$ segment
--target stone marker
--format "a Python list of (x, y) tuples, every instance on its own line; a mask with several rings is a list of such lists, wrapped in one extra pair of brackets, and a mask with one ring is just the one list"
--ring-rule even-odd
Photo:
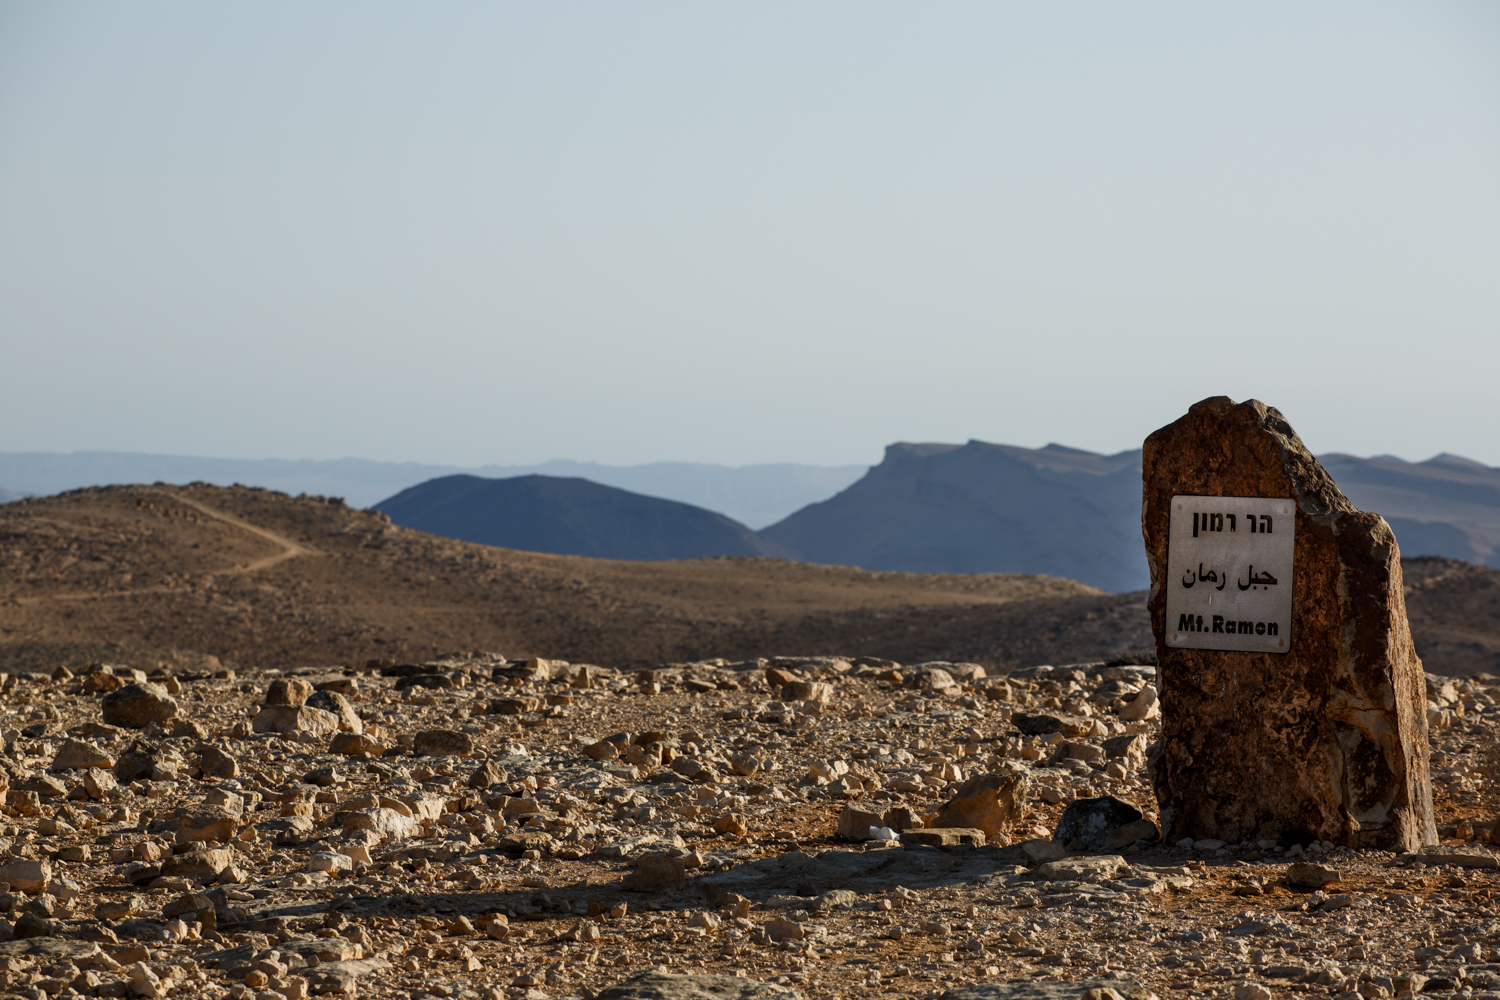
[(1164, 839), (1324, 839), (1352, 847), (1409, 850), (1436, 841), (1430, 789), (1424, 679), (1407, 624), (1397, 541), (1381, 516), (1356, 511), (1278, 411), (1254, 400), (1241, 404), (1217, 396), (1194, 405), (1187, 415), (1146, 439), (1143, 456), (1143, 530), (1152, 583), (1148, 605), (1158, 652), (1162, 726), (1153, 775)]

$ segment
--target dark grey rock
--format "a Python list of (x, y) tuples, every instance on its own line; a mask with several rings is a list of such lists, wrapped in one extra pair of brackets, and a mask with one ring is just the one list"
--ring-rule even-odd
[(416, 756), (467, 756), (474, 751), (473, 739), (467, 734), (458, 731), (437, 729), (418, 732), (414, 737), (413, 751)]
[(1064, 845), (1081, 842), (1084, 850), (1097, 851), (1105, 849), (1109, 834), (1115, 830), (1142, 819), (1142, 813), (1131, 804), (1110, 796), (1100, 798), (1080, 799), (1067, 806), (1061, 817), (1053, 840)]
[(783, 987), (745, 978), (719, 975), (683, 975), (654, 972), (644, 972), (598, 993), (598, 1000), (748, 1000), (752, 998), (777, 997), (781, 1000), (793, 1000), (800, 995)]
[(162, 685), (149, 682), (138, 684), (131, 684), (105, 695), (101, 702), (102, 718), (106, 724), (133, 729), (141, 729), (155, 722), (164, 722), (174, 717), (178, 710), (178, 704)]

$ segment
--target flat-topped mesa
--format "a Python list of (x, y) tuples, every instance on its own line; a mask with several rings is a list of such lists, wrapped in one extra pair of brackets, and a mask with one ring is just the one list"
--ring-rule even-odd
[(1436, 841), (1431, 795), (1424, 678), (1407, 623), (1397, 540), (1381, 516), (1356, 510), (1277, 410), (1259, 402), (1213, 397), (1194, 405), (1184, 417), (1152, 434), (1144, 444), (1142, 523), (1151, 575), (1149, 610), (1159, 658), (1162, 728), (1153, 774), (1164, 839), (1330, 841), (1353, 847), (1411, 850)]

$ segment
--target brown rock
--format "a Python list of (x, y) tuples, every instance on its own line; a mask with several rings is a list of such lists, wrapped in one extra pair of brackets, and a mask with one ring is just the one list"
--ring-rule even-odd
[(200, 768), (205, 776), (223, 779), (232, 778), (238, 775), (239, 769), (237, 759), (218, 747), (209, 746), (204, 748), (200, 756)]
[(79, 740), (69, 739), (62, 744), (54, 758), (52, 765), (52, 770), (79, 770), (93, 768), (113, 768), (115, 762), (113, 758), (92, 744)]
[(747, 819), (743, 814), (730, 812), (719, 818), (713, 825), (713, 829), (721, 835), (739, 837), (745, 837), (749, 831)]
[[(1392, 531), (1380, 516), (1356, 511), (1278, 411), (1254, 400), (1239, 405), (1222, 396), (1195, 404), (1186, 416), (1148, 437), (1143, 456), (1143, 527), (1152, 582), (1148, 607), (1156, 640), (1161, 694), (1161, 751), (1152, 768), (1164, 839), (1320, 838), (1348, 846), (1409, 851), (1436, 840), (1430, 788), (1424, 678), (1406, 620), (1399, 552)], [(1176, 496), (1286, 498), (1293, 512), (1282, 528), (1294, 533), (1291, 580), (1292, 608), (1285, 653), (1169, 647), (1166, 608), (1168, 588), (1184, 585), (1185, 570), (1169, 560), (1170, 505)], [(1249, 579), (1249, 567), (1222, 565), (1225, 581)]]
[(323, 709), (338, 717), (340, 731), (358, 734), (363, 733), (363, 722), (347, 697), (340, 692), (329, 690), (322, 690), (316, 692), (309, 697), (306, 703), (308, 707)]
[(330, 752), (351, 756), (377, 752), (377, 743), (369, 737), (360, 733), (346, 732), (340, 732), (334, 736), (330, 743)]
[(161, 685), (149, 682), (125, 686), (106, 695), (101, 701), (102, 720), (107, 724), (132, 729), (141, 729), (155, 722), (164, 722), (174, 717), (178, 710), (178, 703)]
[(177, 839), (179, 843), (204, 842), (229, 842), (237, 831), (239, 824), (238, 817), (228, 810), (221, 808), (201, 808), (183, 815), (179, 820)]
[(338, 730), (338, 718), (331, 713), (317, 708), (282, 706), (264, 706), (252, 721), (252, 731), (259, 733), (267, 732), (282, 733), (306, 733), (319, 738), (330, 736)]
[(113, 774), (109, 771), (98, 769), (92, 769), (85, 774), (84, 781), (84, 789), (91, 799), (100, 800), (117, 797), (119, 793), (119, 786)]
[(973, 777), (963, 783), (948, 802), (943, 805), (929, 826), (939, 828), (976, 828), (982, 830), (990, 842), (1006, 841), (1014, 824), (1025, 816), (1029, 780), (1024, 774), (987, 774)]
[(442, 729), (419, 731), (414, 738), (413, 751), (418, 756), (467, 756), (473, 753), (474, 745), (472, 738), (467, 734), (458, 731)]
[(884, 812), (872, 811), (846, 804), (838, 817), (837, 836), (842, 839), (856, 841), (863, 841), (871, 839), (871, 827), (886, 827)]
[(781, 693), (781, 699), (785, 701), (793, 701), (826, 703), (832, 700), (834, 692), (834, 685), (823, 682), (796, 681), (783, 686)]
[(984, 830), (973, 828), (955, 828), (910, 830), (900, 834), (900, 843), (915, 845), (937, 847), (953, 847), (958, 846), (981, 847), (988, 841)]
[(8, 883), (13, 889), (33, 894), (42, 892), (52, 879), (53, 871), (50, 863), (45, 860), (13, 859), (0, 865), (0, 881)]
[(506, 780), (506, 774), (495, 761), (487, 761), (472, 773), (466, 783), (467, 787), (478, 790), (483, 790), (502, 783)]
[(768, 683), (773, 689), (800, 682), (801, 678), (796, 674), (787, 670), (772, 667), (766, 669), (765, 674)]
[(618, 749), (611, 743), (607, 741), (599, 741), (582, 748), (579, 752), (593, 760), (604, 761), (616, 759), (619, 755)]
[(626, 875), (622, 881), (622, 888), (633, 891), (661, 891), (673, 889), (681, 889), (685, 886), (686, 868), (683, 858), (660, 854), (646, 854), (641, 857), (635, 869)]
[(270, 683), (263, 704), (270, 706), (300, 707), (307, 703), (314, 690), (312, 684), (305, 680), (294, 678), (279, 678)]
[(160, 874), (167, 877), (176, 876), (204, 880), (213, 878), (232, 864), (233, 856), (229, 848), (213, 848), (205, 850), (190, 851), (168, 857), (163, 861)]
[(1338, 871), (1328, 866), (1311, 862), (1298, 862), (1290, 865), (1286, 871), (1286, 878), (1289, 884), (1299, 887), (1318, 889), (1339, 879)]
[(520, 715), (537, 711), (542, 707), (542, 698), (526, 697), (497, 699), (491, 702), (487, 709), (488, 714)]

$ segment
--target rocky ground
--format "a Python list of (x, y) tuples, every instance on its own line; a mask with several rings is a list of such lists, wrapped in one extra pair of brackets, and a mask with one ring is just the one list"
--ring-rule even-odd
[(1155, 844), (1146, 758), (1158, 712), (1150, 667), (1096, 664), (1026, 668), (998, 678), (971, 664), (916, 664), (830, 657), (680, 664), (640, 673), (473, 653), (413, 666), (378, 662), (292, 674), (166, 673), (100, 665), (4, 678), (5, 826), (0, 831), (0, 983), (14, 996), (298, 997), (328, 993), (386, 997), (749, 997), (788, 989), (806, 997), (1205, 997), (1500, 995), (1500, 880), (1492, 847), (1497, 680), (1428, 678), (1441, 844), (1405, 857), (1315, 844)]

